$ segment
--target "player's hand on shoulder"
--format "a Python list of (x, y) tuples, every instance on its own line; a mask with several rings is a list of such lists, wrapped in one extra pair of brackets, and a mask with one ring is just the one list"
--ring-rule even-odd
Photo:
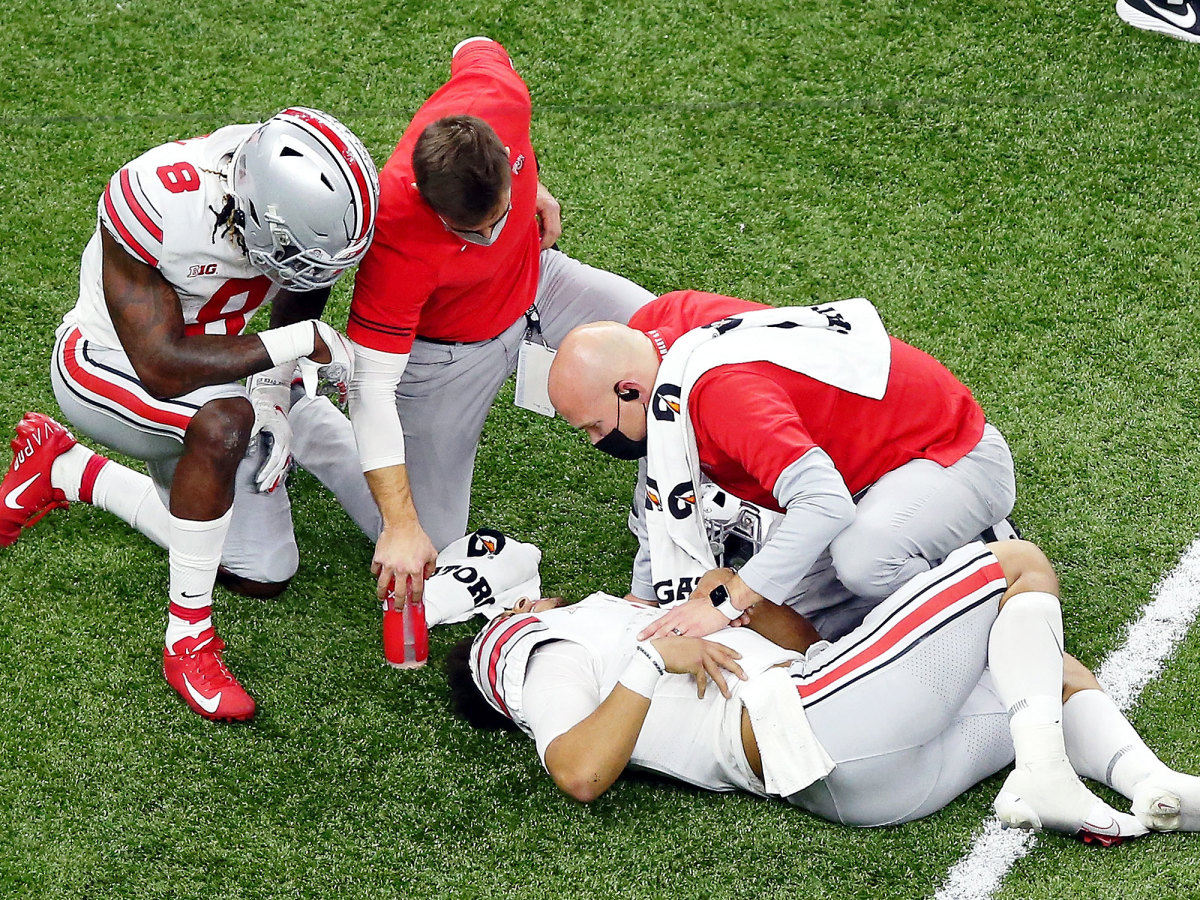
[(729, 698), (731, 694), (725, 671), (744, 681), (746, 677), (737, 661), (741, 655), (725, 645), (698, 638), (674, 636), (667, 636), (650, 642), (662, 657), (667, 671), (676, 674), (690, 674), (696, 680), (698, 697), (703, 698), (710, 680), (718, 687), (724, 697)]
[(431, 575), (436, 567), (437, 551), (419, 523), (415, 521), (385, 526), (378, 538), (372, 563), (372, 572), (377, 578), (377, 596), (382, 600), (394, 582), (398, 598), (404, 596), (418, 603), (423, 597), (425, 579)]

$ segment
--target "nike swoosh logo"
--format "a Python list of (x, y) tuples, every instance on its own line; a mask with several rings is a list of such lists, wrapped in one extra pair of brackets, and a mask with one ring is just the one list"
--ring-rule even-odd
[(13, 510), (22, 510), (23, 508), (19, 502), (19, 496), (37, 480), (41, 473), (37, 473), (29, 479), (8, 493), (4, 498), (4, 502), (7, 507)]
[(1090, 821), (1085, 820), (1082, 826), (1083, 830), (1089, 831), (1096, 834), (1101, 835), (1116, 836), (1121, 834), (1120, 827), (1115, 819), (1110, 816), (1107, 823), (1102, 825), (1097, 825)]
[(1147, 0), (1147, 6), (1159, 16), (1185, 30), (1193, 27), (1197, 21), (1197, 13), (1194, 7), (1189, 6), (1186, 14), (1181, 14), (1173, 12)]
[(193, 594), (190, 594), (186, 592), (181, 592), (181, 597), (188, 599), (194, 599), (199, 598), (205, 596), (205, 592), (201, 592)]
[(194, 701), (203, 709), (210, 714), (214, 713), (219, 706), (223, 691), (219, 692), (211, 698), (206, 698), (195, 689), (190, 683), (186, 675), (184, 675), (183, 679), (186, 689)]

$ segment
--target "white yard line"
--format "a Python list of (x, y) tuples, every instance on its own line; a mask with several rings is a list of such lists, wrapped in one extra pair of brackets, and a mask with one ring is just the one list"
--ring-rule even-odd
[[(1126, 639), (1101, 665), (1097, 677), (1120, 708), (1126, 710), (1133, 705), (1146, 685), (1162, 671), (1166, 661), (1186, 635), (1200, 608), (1200, 538), (1188, 547), (1178, 565), (1160, 583), (1138, 619), (1128, 627)], [(1000, 886), (1009, 869), (1036, 845), (1035, 835), (1018, 830), (1002, 830), (995, 819), (989, 819), (976, 837), (971, 849), (949, 872), (945, 882), (935, 895), (935, 900), (989, 900)]]

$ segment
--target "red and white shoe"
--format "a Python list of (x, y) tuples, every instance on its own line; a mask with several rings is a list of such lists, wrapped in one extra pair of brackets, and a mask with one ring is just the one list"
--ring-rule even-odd
[(176, 641), (175, 648), (184, 652), (173, 653), (164, 648), (164, 674), (167, 681), (195, 713), (207, 719), (218, 721), (242, 721), (250, 719), (256, 712), (255, 701), (242, 687), (224, 664), (222, 654), (225, 644), (221, 638), (210, 632), (211, 637)]
[(13, 458), (8, 471), (0, 485), (0, 546), (9, 546), (17, 540), (23, 528), (32, 526), (51, 510), (68, 506), (64, 492), (52, 488), (51, 469), (58, 456), (75, 446), (76, 440), (65, 427), (44, 414), (29, 411), (16, 426), (16, 436), (11, 443)]
[(1007, 778), (993, 805), (995, 812), (1003, 828), (1014, 827), (1031, 831), (1051, 830), (1073, 836), (1085, 843), (1105, 847), (1115, 846), (1148, 833), (1148, 829), (1135, 816), (1117, 811), (1089, 791), (1065, 759), (1060, 761), (1016, 766)]

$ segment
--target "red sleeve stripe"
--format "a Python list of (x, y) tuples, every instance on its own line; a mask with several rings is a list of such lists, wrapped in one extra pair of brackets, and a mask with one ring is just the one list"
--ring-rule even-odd
[(488, 658), (487, 677), (488, 683), (494, 699), (505, 715), (511, 716), (499, 690), (498, 683), (498, 665), (504, 650), (504, 646), (528, 627), (539, 624), (539, 620), (532, 616), (523, 618), (513, 624), (498, 637)]
[(368, 233), (372, 225), (372, 207), (369, 199), (371, 195), (368, 186), (366, 177), (358, 161), (345, 142), (336, 132), (325, 123), (305, 110), (294, 108), (290, 108), (283, 111), (280, 115), (295, 117), (306, 125), (320, 134), (333, 146), (348, 168), (358, 188), (359, 195), (362, 200), (363, 220), (356, 239), (360, 239)]
[(161, 244), (163, 240), (163, 233), (161, 227), (149, 216), (136, 196), (133, 190), (129, 173), (127, 169), (122, 169), (119, 174), (121, 187), (123, 196), (129, 208), (137, 219), (153, 239)]
[(106, 185), (103, 197), (105, 211), (110, 222), (125, 245), (150, 266), (158, 268), (158, 259), (155, 257), (140, 244), (121, 220), (118, 215), (111, 196), (110, 185)]

